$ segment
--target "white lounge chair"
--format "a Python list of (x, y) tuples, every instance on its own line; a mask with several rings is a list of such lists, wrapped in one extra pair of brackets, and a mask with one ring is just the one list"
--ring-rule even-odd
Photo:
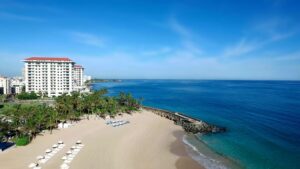
[(37, 166), (39, 164), (35, 163), (32, 163), (28, 165), (29, 168), (33, 168)]

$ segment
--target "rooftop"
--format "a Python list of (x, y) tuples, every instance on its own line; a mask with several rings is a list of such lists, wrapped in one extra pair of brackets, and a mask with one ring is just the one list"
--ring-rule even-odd
[(73, 62), (72, 60), (66, 57), (28, 57), (30, 58), (26, 58), (25, 61), (53, 61), (68, 62)]
[(84, 68), (80, 65), (76, 65), (73, 67), (78, 68)]

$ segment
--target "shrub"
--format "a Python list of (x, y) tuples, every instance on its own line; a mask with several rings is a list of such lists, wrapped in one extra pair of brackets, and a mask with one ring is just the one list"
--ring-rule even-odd
[(24, 92), (20, 93), (17, 97), (18, 99), (23, 100), (31, 100), (38, 99), (38, 95), (35, 93), (33, 92), (29, 93)]
[(28, 144), (29, 144), (30, 141), (28, 136), (19, 136), (21, 137), (17, 137), (15, 140), (15, 144), (18, 146), (24, 146)]

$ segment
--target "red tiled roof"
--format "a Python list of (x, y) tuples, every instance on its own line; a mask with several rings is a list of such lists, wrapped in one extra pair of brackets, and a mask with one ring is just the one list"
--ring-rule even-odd
[(84, 68), (80, 65), (76, 65), (73, 67), (78, 68)]
[(64, 57), (59, 57), (61, 58), (55, 57), (29, 57), (31, 58), (26, 58), (25, 61), (61, 61), (72, 62), (72, 60), (68, 58)]

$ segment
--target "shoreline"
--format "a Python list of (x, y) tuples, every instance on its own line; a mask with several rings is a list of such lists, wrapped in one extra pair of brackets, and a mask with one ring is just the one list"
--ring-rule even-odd
[(144, 110), (140, 113), (135, 113), (131, 115), (124, 115), (116, 118), (130, 120), (130, 124), (114, 128), (105, 124), (105, 120), (101, 119), (97, 119), (94, 117), (89, 120), (84, 119), (76, 123), (72, 127), (65, 129), (54, 130), (52, 135), (48, 131), (41, 136), (37, 136), (29, 145), (23, 147), (12, 148), (7, 151), (0, 153), (0, 162), (3, 167), (8, 169), (21, 168), (26, 168), (30, 163), (35, 162), (38, 155), (43, 155), (45, 150), (61, 139), (66, 143), (66, 146), (45, 164), (40, 165), (43, 168), (59, 168), (63, 161), (60, 159), (77, 140), (81, 140), (85, 146), (81, 151), (74, 159), (70, 165), (71, 168), (98, 168), (98, 166), (111, 169), (118, 168), (138, 169), (142, 168), (149, 169), (156, 168), (175, 169), (173, 168), (182, 169), (188, 168), (191, 169), (203, 169), (198, 162), (192, 159), (188, 154), (184, 143), (182, 139), (185, 132), (180, 126), (176, 125), (171, 121), (156, 115), (154, 113)]
[(205, 168), (190, 156), (187, 151), (188, 145), (186, 145), (183, 141), (184, 135), (185, 137), (185, 132), (179, 131), (177, 131), (173, 133), (176, 138), (177, 138), (175, 142), (172, 143), (171, 148), (171, 152), (179, 156), (179, 158), (176, 163), (176, 169), (205, 169)]

